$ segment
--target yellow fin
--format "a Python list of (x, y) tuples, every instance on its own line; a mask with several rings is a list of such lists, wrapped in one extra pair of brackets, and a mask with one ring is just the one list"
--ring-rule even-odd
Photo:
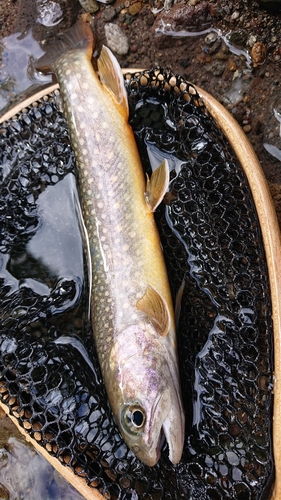
[(115, 99), (126, 119), (128, 119), (129, 113), (128, 105), (127, 94), (124, 83), (124, 79), (121, 68), (117, 60), (108, 47), (103, 46), (100, 55), (97, 62), (99, 75), (101, 81), (113, 95)]
[(154, 326), (159, 334), (164, 337), (169, 333), (171, 321), (169, 311), (167, 305), (165, 301), (158, 293), (155, 289), (150, 286), (149, 285), (146, 291), (142, 298), (138, 300), (137, 304), (137, 308), (146, 314), (151, 321)]
[(150, 180), (147, 175), (147, 183), (145, 196), (148, 204), (151, 210), (154, 211), (161, 202), (164, 196), (168, 190), (169, 182), (169, 167), (168, 162), (165, 158), (156, 170), (154, 170), (152, 174)]
[(181, 285), (178, 291), (176, 296), (175, 307), (175, 315), (176, 327), (178, 327), (179, 323), (181, 308), (182, 299), (185, 286), (185, 277), (184, 277)]

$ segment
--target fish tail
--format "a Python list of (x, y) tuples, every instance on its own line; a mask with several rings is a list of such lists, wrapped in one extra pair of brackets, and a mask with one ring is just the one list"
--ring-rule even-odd
[(90, 25), (83, 20), (79, 19), (74, 25), (61, 36), (54, 39), (47, 47), (46, 53), (39, 59), (37, 61), (35, 65), (36, 69), (43, 72), (50, 72), (54, 70), (54, 66), (59, 57), (70, 51), (77, 51), (86, 53), (90, 59), (92, 55), (94, 47), (94, 37)]

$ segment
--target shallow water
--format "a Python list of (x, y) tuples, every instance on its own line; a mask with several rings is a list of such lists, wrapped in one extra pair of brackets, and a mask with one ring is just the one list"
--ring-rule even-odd
[(13, 436), (9, 436), (5, 445), (0, 448), (0, 498), (4, 500), (36, 500), (40, 499), (45, 500), (82, 500), (84, 497), (79, 494), (45, 459), (22, 439)]
[(37, 41), (33, 37), (31, 31), (24, 35), (20, 33), (15, 33), (9, 36), (0, 40), (0, 60), (1, 64), (0, 75), (0, 116), (3, 111), (11, 106), (17, 100), (20, 95), (24, 96), (26, 91), (29, 89), (35, 92), (37, 88), (52, 81), (51, 76), (46, 76), (36, 73), (32, 69), (32, 60), (40, 57), (44, 52)]

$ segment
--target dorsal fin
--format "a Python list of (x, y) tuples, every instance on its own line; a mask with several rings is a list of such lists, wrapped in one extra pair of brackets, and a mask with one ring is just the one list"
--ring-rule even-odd
[(158, 168), (154, 170), (150, 178), (147, 175), (147, 183), (145, 196), (148, 204), (151, 210), (152, 211), (156, 211), (155, 210), (162, 200), (164, 196), (168, 190), (169, 182), (169, 167), (168, 162), (165, 158)]
[(146, 291), (142, 298), (138, 300), (137, 304), (137, 308), (146, 314), (156, 329), (159, 334), (164, 337), (169, 333), (171, 322), (169, 311), (166, 302), (156, 290), (149, 285)]
[(117, 60), (108, 47), (103, 46), (101, 51), (100, 56), (97, 62), (99, 75), (101, 81), (107, 88), (114, 97), (122, 112), (126, 119), (128, 119), (129, 113), (128, 105), (127, 94), (124, 83), (124, 78), (119, 64)]

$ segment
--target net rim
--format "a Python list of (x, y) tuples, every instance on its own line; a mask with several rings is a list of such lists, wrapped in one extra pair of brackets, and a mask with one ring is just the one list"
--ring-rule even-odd
[[(279, 298), (281, 294), (281, 235), (276, 213), (267, 182), (261, 166), (250, 142), (237, 122), (226, 108), (221, 104), (209, 93), (196, 85), (192, 84), (204, 102), (208, 111), (231, 145), (247, 178), (256, 208), (261, 229), (268, 269), (271, 294), (274, 341), (274, 377), (273, 428), (273, 450), (275, 465), (275, 481), (270, 500), (278, 500), (281, 496), (281, 366), (281, 302)], [(16, 418), (11, 415), (8, 407), (0, 401), (0, 406), (30, 443), (88, 500), (100, 500), (105, 498), (98, 490), (87, 485), (83, 479), (75, 475), (70, 468), (66, 467), (48, 453), (35, 439), (31, 438), (19, 424)], [(0, 124), (12, 118), (24, 109), (60, 88), (58, 84), (52, 84), (20, 102), (0, 117)], [(143, 72), (145, 69), (133, 68), (122, 69), (123, 74)]]

